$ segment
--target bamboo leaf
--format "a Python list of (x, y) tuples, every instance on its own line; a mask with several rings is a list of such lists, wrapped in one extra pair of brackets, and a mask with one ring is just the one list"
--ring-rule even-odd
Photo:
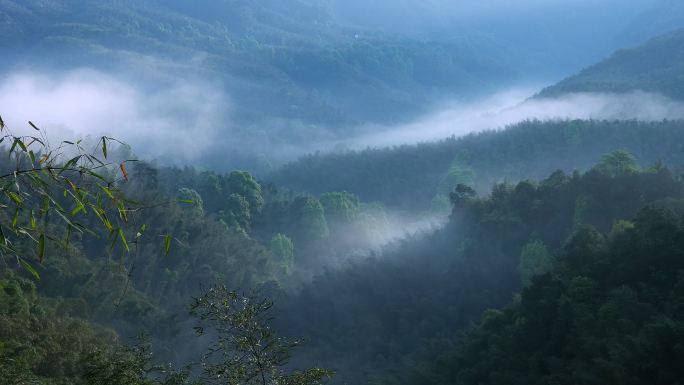
[(114, 250), (116, 244), (119, 238), (116, 230), (112, 230), (109, 235), (110, 247), (110, 251)]
[(76, 165), (79, 160), (81, 159), (82, 155), (80, 155), (71, 159), (66, 163), (63, 165), (59, 173), (60, 174), (65, 171)]
[(22, 140), (19, 138), (15, 138), (15, 139), (10, 149), (9, 153), (12, 153), (15, 149), (17, 145), (25, 152), (26, 152), (26, 147)]
[(42, 263), (44, 259), (45, 253), (45, 245), (46, 243), (45, 234), (41, 234), (39, 237), (38, 244), (38, 257), (40, 262)]
[(114, 231), (111, 223), (107, 217), (106, 214), (103, 209), (93, 205), (91, 205), (91, 207), (96, 216), (97, 216), (106, 228), (110, 232)]
[(67, 227), (67, 232), (65, 242), (65, 244), (68, 248), (70, 241), (71, 234), (72, 232), (73, 226), (69, 224)]
[(16, 208), (15, 211), (12, 221), (12, 228), (16, 228), (17, 222), (18, 222), (18, 218), (20, 210), (19, 208)]
[(27, 147), (25, 143), (21, 140), (17, 139), (19, 141), (17, 142), (20, 148), (25, 152), (27, 151)]
[(28, 121), (29, 125), (37, 131), (41, 130), (32, 122), (30, 120), (29, 123)]
[(71, 211), (70, 216), (73, 217), (83, 210), (85, 210), (85, 206), (80, 202), (79, 202), (76, 208), (75, 208)]
[(50, 209), (50, 197), (47, 195), (46, 195), (43, 201), (43, 214), (44, 220), (47, 220), (47, 216)]
[(5, 194), (17, 205), (21, 205), (23, 202), (23, 200), (20, 195), (12, 191), (6, 190), (5, 189)]
[(67, 225), (73, 225), (73, 223), (63, 214), (61, 210), (55, 210), (55, 211), (64, 221)]
[(164, 238), (164, 244), (165, 254), (167, 257), (170, 253), (171, 248), (172, 238), (170, 235), (166, 235)]
[(109, 198), (113, 200), (114, 198), (114, 197), (110, 189), (109, 188), (98, 184), (98, 186)]
[(146, 230), (147, 226), (146, 224), (142, 224), (136, 235), (136, 239), (140, 238), (144, 233)]
[(20, 264), (30, 273), (37, 279), (40, 280), (40, 276), (38, 272), (26, 261), (23, 258), (17, 257)]
[(127, 211), (123, 202), (119, 202), (118, 209), (120, 218), (124, 223), (128, 223)]
[(127, 252), (130, 252), (129, 246), (124, 233), (122, 229), (120, 227), (118, 231), (118, 232), (121, 239), (124, 247)]
[(103, 136), (101, 140), (102, 140), (102, 152), (105, 159), (107, 158), (107, 138)]

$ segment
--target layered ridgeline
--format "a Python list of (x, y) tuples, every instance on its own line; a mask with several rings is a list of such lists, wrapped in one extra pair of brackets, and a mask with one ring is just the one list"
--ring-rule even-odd
[[(308, 337), (309, 342), (299, 364), (314, 363), (336, 369), (338, 383), (365, 383), (369, 380), (387, 384), (508, 383), (522, 383), (531, 378), (543, 384), (556, 377), (560, 383), (573, 383), (570, 371), (582, 376), (585, 365), (597, 364), (588, 373), (601, 377), (605, 366), (617, 373), (635, 359), (640, 362), (643, 377), (662, 367), (672, 371), (681, 341), (681, 316), (676, 305), (677, 281), (681, 241), (677, 218), (648, 211), (638, 214), (642, 206), (680, 207), (684, 193), (681, 175), (659, 165), (640, 169), (628, 153), (616, 152), (607, 156), (587, 173), (554, 173), (542, 181), (495, 185), (488, 198), (480, 198), (468, 187), (461, 184), (451, 196), (454, 208), (450, 221), (442, 230), (398, 242), (377, 257), (359, 262), (350, 268), (326, 273), (304, 288), (301, 293), (282, 302), (281, 326), (290, 332)], [(463, 331), (488, 308), (500, 308), (511, 301), (515, 293), (531, 284), (511, 310), (489, 314), (483, 327), (475, 332), (461, 349)], [(669, 348), (673, 355), (660, 361)], [(617, 327), (606, 336), (601, 331)], [(535, 277), (555, 271), (541, 280)], [(581, 352), (597, 347), (590, 355)], [(634, 343), (642, 350), (631, 351)], [(630, 307), (619, 307), (626, 300)], [(660, 318), (666, 314), (676, 319)]]
[(412, 211), (417, 210), (442, 210), (449, 207), (448, 194), (460, 183), (472, 185), (480, 192), (487, 192), (493, 183), (505, 181), (513, 182), (529, 178), (541, 178), (557, 169), (568, 171), (588, 169), (606, 153), (625, 148), (647, 165), (661, 160), (666, 164), (678, 166), (684, 161), (684, 124), (678, 121), (658, 122), (651, 123), (632, 121), (578, 121), (527, 121), (502, 129), (448, 139), (438, 142), (378, 149), (309, 155), (274, 172), (268, 179), (279, 185), (313, 193), (328, 191), (349, 191), (359, 196), (362, 200), (382, 202), (389, 207)]
[(2, 66), (12, 68), (21, 63), (21, 68), (47, 69), (89, 66), (115, 70), (120, 73), (133, 72), (138, 82), (145, 83), (164, 73), (171, 78), (181, 77), (188, 80), (188, 73), (224, 85), (236, 105), (235, 116), (243, 126), (258, 120), (261, 127), (265, 118), (290, 119), (329, 128), (354, 126), (355, 122), (378, 121), (395, 121), (416, 113), (442, 94), (480, 94), (516, 80), (532, 66), (511, 48), (484, 34), (463, 31), (436, 39), (415, 39), (391, 36), (338, 25), (321, 2), (256, 0), (244, 1), (203, 0), (199, 2), (146, 0), (142, 1), (89, 1), (74, 2), (62, 0), (47, 2), (31, 1), (6, 1), (0, 4), (0, 45), (7, 56)]
[[(620, 50), (607, 59), (542, 91), (538, 97), (554, 97), (570, 93), (596, 92), (601, 93), (619, 93), (637, 90), (658, 93), (674, 99), (684, 99), (684, 30), (681, 29), (653, 39), (635, 48)], [(680, 16), (682, 6), (678, 4)]]
[[(332, 190), (347, 190), (368, 201), (379, 201), (393, 207), (411, 210), (445, 207), (447, 194), (459, 183), (471, 184), (479, 191), (485, 191), (496, 181), (516, 181), (528, 178), (540, 178), (557, 169), (571, 171), (575, 169), (586, 170), (606, 153), (623, 147), (645, 162), (652, 163), (659, 160), (672, 165), (681, 164), (682, 123), (678, 121), (646, 122), (633, 121), (561, 121), (525, 121), (506, 127), (491, 127), (490, 131), (446, 139), (439, 142), (384, 148), (309, 155), (276, 170), (267, 178), (280, 185), (314, 193)], [(684, 99), (684, 31), (680, 30), (654, 39), (637, 48), (619, 51), (610, 58), (580, 73), (544, 90), (528, 103), (554, 102), (574, 93), (589, 94), (599, 100), (607, 95), (619, 99), (621, 94), (630, 93), (632, 103), (648, 105), (653, 111), (646, 113), (649, 120), (658, 119), (658, 111), (679, 108), (672, 100)], [(618, 104), (605, 108), (630, 109), (630, 104)], [(586, 103), (575, 108), (587, 108)], [(619, 113), (612, 119), (620, 119)]]

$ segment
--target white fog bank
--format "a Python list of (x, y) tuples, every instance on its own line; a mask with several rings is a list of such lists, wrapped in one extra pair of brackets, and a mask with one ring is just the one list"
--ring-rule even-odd
[(220, 128), (227, 122), (229, 101), (223, 91), (206, 82), (195, 82), (179, 81), (160, 88), (146, 89), (104, 73), (83, 69), (60, 75), (49, 75), (24, 72), (4, 76), (0, 85), (0, 113), (7, 124), (16, 132), (26, 129), (29, 120), (48, 131), (51, 137), (70, 141), (76, 137), (110, 135), (131, 145), (136, 152), (151, 158), (170, 155), (182, 161), (190, 161), (207, 151), (212, 151), (220, 134)]
[[(361, 134), (346, 137), (342, 130), (336, 140), (325, 127), (311, 127), (298, 122), (286, 121), (278, 123), (267, 120), (254, 123), (255, 129), (245, 127), (241, 130), (232, 118), (230, 97), (222, 86), (203, 79), (181, 79), (164, 82), (155, 82), (156, 86), (145, 85), (97, 71), (83, 69), (61, 74), (48, 74), (21, 72), (3, 76), (0, 85), (0, 115), (15, 132), (28, 128), (29, 120), (46, 129), (53, 138), (70, 141), (79, 137), (108, 135), (130, 144), (137, 155), (144, 159), (157, 159), (165, 163), (202, 165), (200, 160), (214, 157), (225, 164), (213, 163), (224, 168), (230, 167), (228, 156), (237, 149), (248, 154), (263, 155), (276, 165), (315, 151), (330, 151), (341, 148), (357, 149), (417, 143), (505, 127), (526, 120), (591, 119), (656, 121), (666, 119), (684, 119), (684, 104), (656, 94), (637, 91), (623, 94), (573, 94), (554, 99), (529, 99), (538, 89), (519, 89), (499, 93), (479, 102), (465, 103), (447, 103), (435, 108), (434, 112), (416, 120), (395, 126), (365, 125), (345, 131)], [(277, 132), (291, 141), (273, 141)]]
[(653, 121), (684, 119), (684, 103), (672, 100), (658, 94), (637, 91), (621, 94), (599, 93), (576, 93), (557, 98), (541, 99), (529, 99), (536, 92), (529, 90), (513, 90), (495, 95), (478, 103), (456, 103), (443, 108), (434, 113), (412, 122), (396, 126), (370, 126), (364, 131), (373, 133), (362, 136), (337, 144), (348, 148), (357, 149), (368, 147), (379, 147), (439, 140), (452, 136), (459, 136), (491, 129), (499, 129), (526, 120), (539, 120), (543, 121), (571, 119), (618, 120), (630, 120)]

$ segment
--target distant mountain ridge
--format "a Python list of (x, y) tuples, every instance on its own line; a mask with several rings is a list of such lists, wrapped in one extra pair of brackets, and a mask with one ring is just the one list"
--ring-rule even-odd
[[(7, 66), (15, 57), (23, 68), (39, 67), (108, 66), (140, 57), (160, 59), (171, 67), (185, 67), (181, 71), (203, 71), (207, 77), (215, 77), (225, 84), (238, 104), (239, 113), (253, 118), (267, 116), (300, 120), (309, 124), (353, 126), (356, 121), (396, 120), (420, 110), (422, 105), (444, 93), (464, 93), (481, 92), (519, 79), (528, 63), (511, 49), (486, 36), (473, 33), (447, 37), (438, 41), (419, 40), (367, 33), (337, 25), (322, 6), (298, 0), (202, 0), (198, 2), (147, 0), (22, 1), (0, 0), (0, 47), (9, 54), (3, 65)], [(194, 58), (201, 58), (199, 67)]]
[(543, 90), (538, 97), (556, 97), (567, 93), (588, 92), (626, 92), (636, 90), (659, 93), (671, 98), (684, 101), (684, 29), (680, 29), (652, 39), (636, 48), (619, 50), (607, 59), (584, 70), (579, 73)]

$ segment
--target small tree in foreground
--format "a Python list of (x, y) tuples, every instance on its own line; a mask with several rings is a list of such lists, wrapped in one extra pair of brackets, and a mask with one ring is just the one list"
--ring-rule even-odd
[[(273, 304), (270, 300), (258, 298), (254, 296), (245, 296), (229, 290), (224, 286), (216, 286), (204, 292), (202, 296), (196, 298), (191, 308), (191, 313), (195, 315), (204, 323), (208, 323), (216, 334), (215, 342), (204, 356), (202, 364), (207, 382), (211, 384), (234, 385), (313, 385), (324, 384), (334, 374), (328, 370), (316, 368), (293, 372), (288, 374), (284, 373), (283, 367), (289, 360), (291, 350), (299, 344), (297, 341), (281, 338), (268, 326), (270, 319), (269, 314)], [(198, 334), (204, 334), (204, 326), (196, 327)]]

